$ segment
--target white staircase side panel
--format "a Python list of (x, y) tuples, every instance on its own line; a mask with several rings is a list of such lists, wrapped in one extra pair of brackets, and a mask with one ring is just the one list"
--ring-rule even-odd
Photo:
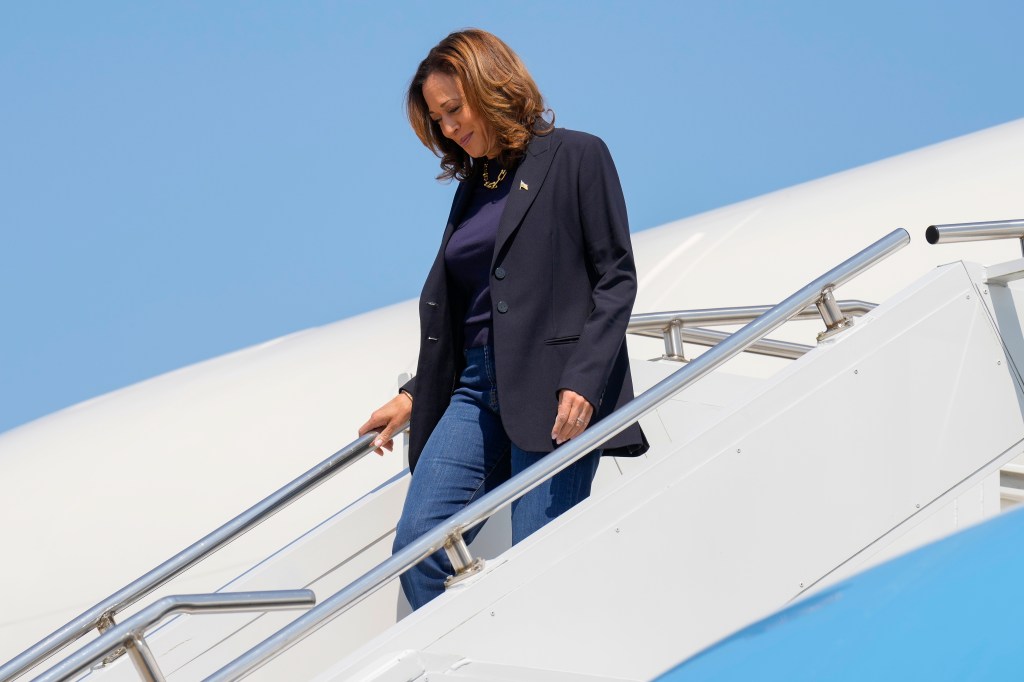
[(973, 478), (914, 515), (821, 580), (809, 592), (815, 592), (824, 589), (865, 569), (901, 555), (947, 534), (952, 530), (962, 529), (990, 518), (1005, 508), (1000, 499), (998, 472), (993, 474), (990, 467), (981, 473), (979, 483)]
[[(1010, 360), (1011, 365), (1019, 378), (1024, 376), (1024, 322), (1024, 282), (1015, 280), (1005, 284), (995, 283), (989, 280), (992, 270), (999, 269), (999, 265), (988, 268), (975, 267), (972, 273), (976, 278), (984, 277), (986, 281), (979, 283), (978, 288), (999, 331), (1002, 342)], [(1024, 264), (1023, 260), (1015, 263)]]
[(394, 652), (413, 650), (531, 668), (645, 679), (752, 620), (783, 605), (844, 568), (866, 561), (897, 541), (920, 542), (956, 529), (962, 522), (952, 501), (974, 510), (962, 520), (973, 523), (987, 508), (977, 509), (986, 479), (1019, 452), (1024, 438), (1020, 388), (964, 265), (952, 264), (929, 274), (824, 347), (813, 351), (770, 380), (751, 399), (685, 445), (681, 453), (654, 461), (611, 493), (596, 495), (491, 563), (487, 571), (417, 611), (342, 662), (332, 662), (333, 623), (259, 670), (253, 679), (279, 679), (311, 670), (316, 658), (335, 680), (346, 679)]
[[(1021, 383), (1024, 376), (1024, 329), (1021, 324), (1024, 319), (1024, 283), (1019, 275), (1024, 271), (1024, 258), (984, 267), (967, 263), (979, 295), (985, 303), (994, 325), (998, 328), (1000, 337), (1012, 368)], [(1008, 509), (1024, 501), (1024, 454), (1002, 468), (999, 484), (999, 491), (1002, 510)]]

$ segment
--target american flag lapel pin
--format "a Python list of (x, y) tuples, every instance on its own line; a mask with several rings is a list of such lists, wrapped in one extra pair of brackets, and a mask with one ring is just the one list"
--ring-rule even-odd
[(521, 181), (520, 182), (519, 189), (522, 190), (528, 190), (528, 186), (525, 182)]

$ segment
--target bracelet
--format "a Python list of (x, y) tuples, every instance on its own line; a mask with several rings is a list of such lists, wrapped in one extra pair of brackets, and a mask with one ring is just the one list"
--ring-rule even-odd
[(402, 395), (403, 395), (407, 396), (411, 403), (415, 402), (414, 401), (413, 395), (409, 392), (408, 391), (403, 389), (398, 392)]

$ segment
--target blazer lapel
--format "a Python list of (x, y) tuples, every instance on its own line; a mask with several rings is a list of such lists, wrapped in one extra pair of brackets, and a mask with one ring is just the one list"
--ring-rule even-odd
[(552, 132), (547, 135), (534, 137), (512, 180), (512, 186), (499, 224), (492, 263), (492, 270), (505, 244), (513, 235), (533, 202), (545, 179), (551, 164), (558, 141), (552, 138), (558, 133)]

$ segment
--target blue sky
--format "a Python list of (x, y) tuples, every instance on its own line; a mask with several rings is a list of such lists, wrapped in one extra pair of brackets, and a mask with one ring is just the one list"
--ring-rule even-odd
[(0, 10), (0, 432), (76, 402), (194, 362), (415, 296), (435, 250), (454, 187), (436, 183), (437, 161), (415, 138), (403, 117), (403, 94), (416, 63), (448, 31), (473, 25), (497, 33), (519, 52), (556, 112), (559, 125), (595, 133), (606, 139), (618, 165), (635, 231), (1024, 116), (1024, 52), (1019, 48), (1024, 5), (1018, 1), (933, 2), (521, 2), (486, 3), (338, 2), (9, 2)]

